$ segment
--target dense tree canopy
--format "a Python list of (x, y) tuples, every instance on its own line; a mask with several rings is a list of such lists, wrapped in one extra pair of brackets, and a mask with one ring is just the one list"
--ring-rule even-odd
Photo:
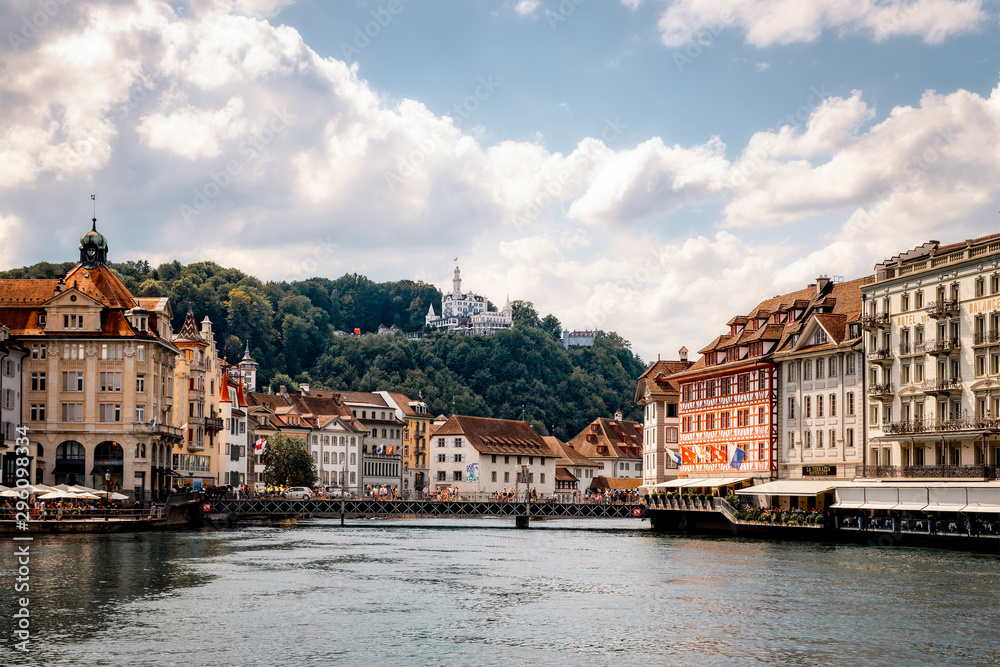
[[(220, 353), (231, 363), (239, 362), (247, 343), (259, 367), (258, 386), (285, 384), (290, 390), (305, 381), (315, 388), (367, 391), (390, 390), (423, 397), (434, 414), (451, 412), (527, 420), (539, 433), (547, 432), (567, 440), (593, 419), (620, 410), (629, 418), (638, 419), (641, 414), (632, 401), (636, 381), (644, 364), (630, 351), (630, 344), (614, 332), (599, 332), (594, 346), (564, 349), (559, 341), (562, 325), (554, 315), (540, 316), (531, 301), (512, 301), (515, 326), (492, 337), (431, 333), (421, 340), (389, 335), (342, 336), (356, 328), (370, 335), (382, 324), (408, 332), (421, 331), (429, 304), (440, 306), (442, 293), (431, 285), (406, 280), (379, 284), (354, 273), (337, 279), (315, 278), (288, 283), (264, 283), (239, 271), (203, 261), (185, 266), (176, 261), (153, 268), (146, 261), (128, 261), (110, 266), (137, 296), (169, 296), (174, 314), (173, 329), (178, 332), (189, 307), (198, 321), (209, 316)], [(49, 278), (64, 275), (74, 264), (42, 264), (1, 273), (6, 278)]]
[(277, 434), (269, 436), (265, 445), (261, 458), (265, 468), (263, 475), (265, 483), (269, 486), (302, 486), (311, 487), (318, 482), (318, 478), (316, 466), (307, 448), (305, 441), (297, 437)]

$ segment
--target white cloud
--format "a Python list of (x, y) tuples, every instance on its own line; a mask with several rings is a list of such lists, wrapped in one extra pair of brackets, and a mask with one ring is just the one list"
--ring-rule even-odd
[[(643, 356), (671, 355), (682, 344), (695, 351), (717, 334), (725, 319), (776, 293), (800, 287), (818, 273), (860, 275), (881, 259), (947, 228), (959, 239), (994, 228), (1000, 166), (1000, 88), (987, 98), (965, 91), (925, 94), (917, 106), (877, 111), (859, 90), (842, 98), (820, 93), (784, 126), (759, 132), (744, 146), (725, 146), (722, 136), (667, 146), (659, 136), (622, 147), (621, 128), (609, 121), (600, 138), (583, 137), (569, 153), (554, 152), (538, 141), (482, 142), (482, 134), (409, 99), (388, 101), (359, 76), (357, 66), (317, 55), (293, 29), (262, 21), (278, 5), (258, 2), (229, 11), (205, 0), (179, 16), (166, 3), (140, 0), (67, 11), (23, 52), (0, 55), (0, 233), (11, 263), (73, 259), (95, 187), (101, 192), (100, 228), (112, 238), (113, 259), (212, 260), (270, 279), (362, 272), (380, 280), (411, 277), (448, 283), (451, 257), (460, 255), (471, 287), (498, 301), (506, 294), (529, 299), (573, 328), (597, 327), (622, 332)], [(727, 229), (689, 235), (679, 231), (691, 210), (725, 206), (718, 218), (704, 218)], [(791, 241), (766, 243), (761, 228), (787, 225)]]
[(513, 10), (520, 16), (526, 16), (533, 15), (540, 5), (540, 0), (518, 0)]
[(758, 71), (763, 72), (768, 70), (770, 66), (770, 62), (759, 62), (755, 63), (755, 67)]
[(697, 39), (707, 31), (713, 35), (734, 26), (744, 31), (746, 43), (762, 48), (774, 45), (816, 41), (825, 30), (835, 30), (840, 36), (860, 34), (877, 41), (900, 36), (916, 36), (928, 43), (937, 44), (954, 35), (973, 31), (986, 16), (981, 0), (846, 0), (807, 2), (799, 0), (673, 0), (661, 16), (658, 25), (663, 43), (670, 48), (679, 47)]

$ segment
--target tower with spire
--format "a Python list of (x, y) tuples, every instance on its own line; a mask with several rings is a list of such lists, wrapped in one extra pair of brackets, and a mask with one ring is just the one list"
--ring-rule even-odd
[(239, 373), (242, 383), (246, 391), (252, 392), (256, 390), (256, 375), (258, 364), (253, 359), (250, 354), (249, 347), (249, 342), (247, 342), (244, 356), (238, 365)]

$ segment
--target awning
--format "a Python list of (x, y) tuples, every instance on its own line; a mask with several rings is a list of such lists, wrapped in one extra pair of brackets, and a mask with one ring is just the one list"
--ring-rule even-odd
[(874, 510), (891, 510), (895, 508), (897, 503), (892, 502), (866, 502), (860, 506), (859, 509)]
[(976, 504), (968, 504), (963, 511), (977, 513), (1000, 513), (1000, 505)]
[(898, 511), (921, 511), (928, 505), (928, 494), (926, 488), (916, 487), (899, 487), (898, 491), (899, 495), (899, 502), (894, 509)]
[(743, 477), (713, 478), (707, 478), (696, 480), (692, 480), (692, 483), (686, 484), (685, 487), (705, 487), (716, 488), (742, 482), (753, 479), (752, 475)]
[(83, 475), (85, 468), (85, 459), (57, 459), (55, 468), (52, 470), (53, 474), (76, 474)]
[(964, 511), (968, 504), (930, 504), (922, 510), (925, 512), (960, 512)]
[(679, 487), (684, 486), (687, 482), (692, 480), (678, 478), (678, 479), (663, 482), (653, 485), (647, 488), (668, 488)]
[(181, 477), (183, 476), (179, 474), (173, 470), (168, 468), (164, 468), (163, 470), (165, 475), (168, 477)]
[(742, 489), (735, 492), (739, 495), (807, 495), (814, 496), (833, 489), (848, 482), (847, 480), (825, 480), (821, 481), (801, 479), (784, 479)]
[(836, 494), (836, 502), (830, 507), (844, 509), (858, 509), (865, 503), (865, 488), (850, 488), (838, 487), (835, 492)]

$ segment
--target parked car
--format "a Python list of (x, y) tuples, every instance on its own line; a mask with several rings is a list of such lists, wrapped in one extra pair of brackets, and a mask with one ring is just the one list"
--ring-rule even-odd
[(313, 494), (312, 490), (307, 487), (290, 487), (285, 493), (285, 499), (310, 499)]
[(339, 487), (327, 487), (326, 491), (326, 495), (331, 498), (341, 498), (345, 496), (343, 489)]

